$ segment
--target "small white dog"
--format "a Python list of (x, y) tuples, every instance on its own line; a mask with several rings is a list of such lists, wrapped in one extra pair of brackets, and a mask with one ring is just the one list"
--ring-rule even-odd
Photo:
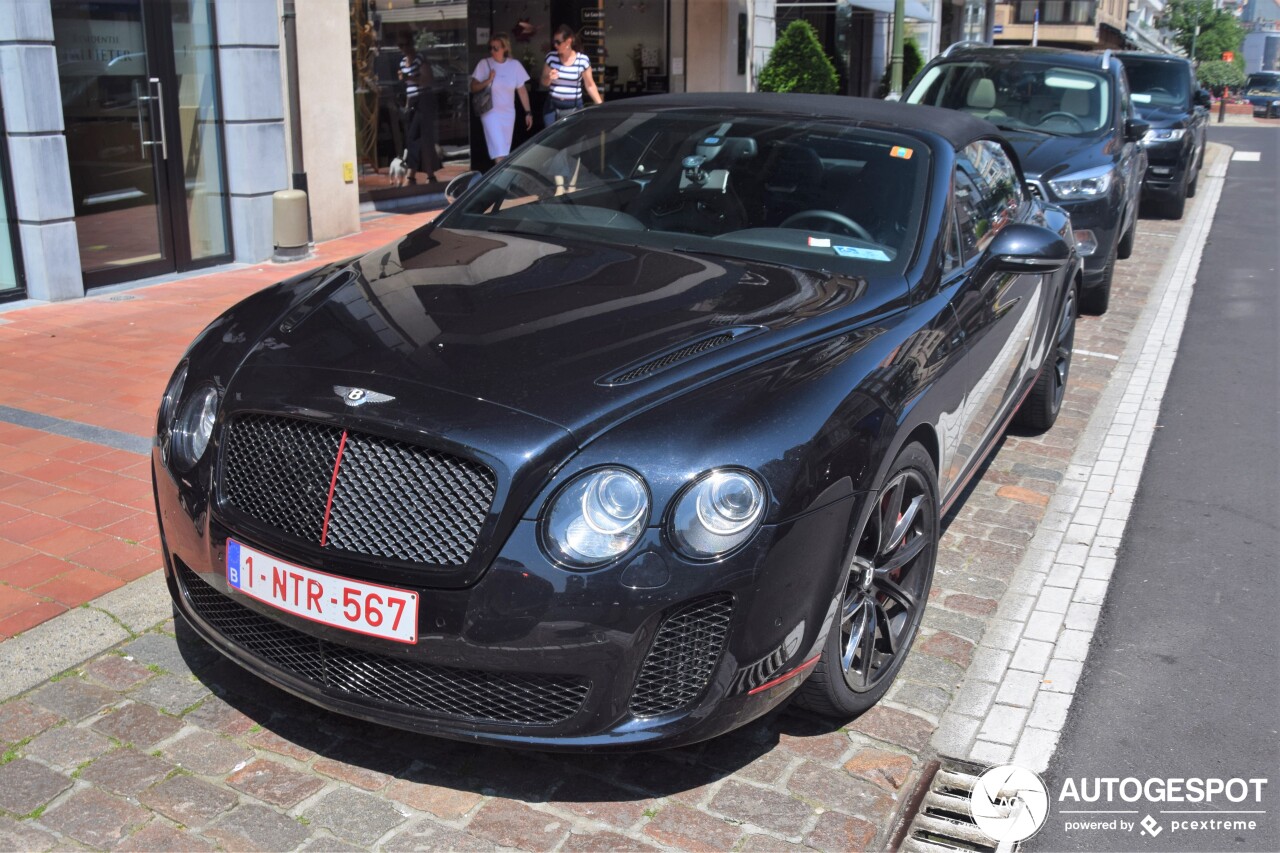
[(390, 164), (389, 169), (389, 175), (392, 185), (397, 187), (404, 186), (407, 182), (410, 175), (410, 171), (407, 165), (407, 148), (401, 156), (393, 159)]

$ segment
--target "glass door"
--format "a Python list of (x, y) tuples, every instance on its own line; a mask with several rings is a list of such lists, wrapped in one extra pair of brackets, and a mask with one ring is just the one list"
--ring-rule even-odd
[(52, 0), (55, 40), (80, 256), (86, 288), (206, 265), (230, 255), (219, 128), (213, 34), (208, 0)]

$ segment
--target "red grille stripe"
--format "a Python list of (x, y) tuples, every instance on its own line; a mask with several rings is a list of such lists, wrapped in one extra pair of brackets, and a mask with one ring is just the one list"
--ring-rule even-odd
[(747, 695), (754, 695), (771, 688), (798, 675), (817, 662), (821, 657), (820, 653), (798, 667), (780, 677), (774, 679), (750, 691)]
[(325, 546), (329, 527), (330, 517), (337, 479), (348, 434), (344, 429), (340, 442), (336, 458), (327, 499), (320, 543), (321, 547)]

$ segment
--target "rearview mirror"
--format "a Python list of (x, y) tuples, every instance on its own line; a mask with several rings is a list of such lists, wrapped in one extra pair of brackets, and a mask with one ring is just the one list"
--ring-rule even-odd
[(472, 170), (462, 173), (450, 181), (445, 189), (445, 193), (446, 201), (451, 204), (471, 187), (473, 183), (481, 177), (481, 172)]
[(1194, 96), (1194, 106), (1209, 108), (1212, 106), (1212, 97), (1209, 91), (1205, 89), (1198, 89)]
[(1150, 128), (1150, 124), (1138, 119), (1128, 119), (1125, 123), (1125, 138), (1129, 141), (1141, 141)]
[(1053, 231), (1043, 227), (1021, 223), (1015, 223), (1007, 226), (996, 235), (988, 249), (988, 255), (996, 271), (1012, 273), (1048, 273), (1060, 269), (1071, 257), (1071, 248), (1062, 237)]

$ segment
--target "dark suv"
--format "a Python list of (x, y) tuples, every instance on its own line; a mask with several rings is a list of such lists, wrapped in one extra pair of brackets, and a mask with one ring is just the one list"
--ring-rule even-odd
[(1250, 75), (1246, 83), (1243, 94), (1245, 98), (1252, 105), (1254, 118), (1265, 118), (1280, 117), (1280, 72), (1274, 71), (1259, 71)]
[(1171, 55), (1135, 52), (1116, 53), (1125, 67), (1136, 113), (1151, 126), (1142, 140), (1149, 160), (1143, 188), (1143, 198), (1159, 204), (1163, 215), (1174, 220), (1182, 217), (1186, 198), (1195, 195), (1199, 171), (1203, 161), (1208, 121), (1209, 93), (1196, 87), (1194, 68), (1188, 59)]
[(1111, 52), (1087, 53), (1045, 48), (954, 45), (932, 61), (917, 76), (903, 96), (904, 101), (950, 108), (982, 117), (1001, 128), (1015, 148), (1032, 192), (1068, 210), (1085, 267), (1081, 303), (1083, 309), (1100, 314), (1107, 308), (1115, 261), (1131, 254), (1147, 156), (1141, 141), (1150, 127), (1134, 115), (1124, 67)]

